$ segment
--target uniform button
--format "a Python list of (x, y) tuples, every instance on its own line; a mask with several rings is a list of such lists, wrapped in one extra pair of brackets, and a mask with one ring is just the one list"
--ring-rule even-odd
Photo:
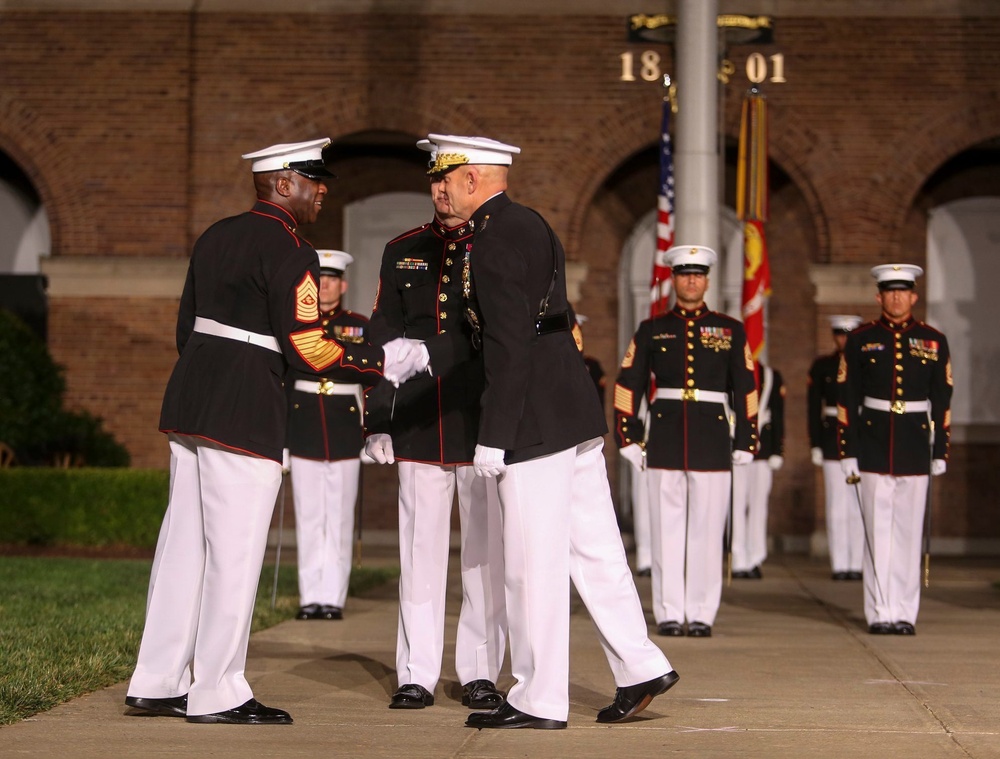
[(450, 278), (447, 274), (442, 277), (442, 282), (446, 284), (450, 283)]
[(902, 359), (902, 353), (898, 352), (894, 355), (897, 360)]
[(695, 381), (693, 379), (689, 379), (687, 380), (687, 384), (690, 388), (691, 387), (695, 385)]
[(657, 414), (657, 418), (662, 418), (662, 413), (658, 412)]
[(439, 301), (441, 302), (445, 302), (449, 299), (446, 293), (441, 293), (439, 296)]
[(362, 364), (367, 365), (368, 361), (368, 359), (362, 359)]
[(449, 257), (449, 258), (446, 259), (446, 265), (450, 267), (451, 266), (453, 265), (453, 259)]
[(666, 352), (667, 349), (665, 347), (661, 346), (660, 350), (662, 351), (660, 352)]
[(377, 361), (379, 362), (376, 362), (376, 366), (380, 367), (382, 366), (382, 362), (381, 361)]
[(322, 321), (322, 326), (326, 327), (329, 323), (329, 319), (326, 319)]
[(689, 374), (693, 374), (694, 373), (694, 369), (693, 367), (689, 367), (688, 366), (687, 371)]
[(297, 402), (295, 405), (294, 403), (294, 408), (297, 409), (299, 408), (299, 404)]
[(353, 356), (352, 355), (348, 355), (347, 358), (348, 361), (352, 361), (353, 360)]
[(688, 362), (692, 362), (694, 361), (694, 357), (693, 354), (689, 354), (685, 357)]
[(405, 289), (406, 288), (410, 288), (411, 287), (411, 283), (408, 282), (404, 284)]
[(897, 333), (894, 334), (894, 336), (897, 341), (900, 340), (901, 336), (901, 334), (897, 332)]
[(440, 319), (445, 319), (448, 317), (447, 316), (446, 312), (440, 312), (439, 315)]
[(687, 332), (687, 336), (688, 338), (692, 338), (694, 337), (694, 333), (690, 331)]
[(356, 413), (357, 409), (353, 406), (352, 405), (349, 409), (351, 413)]
[(692, 327), (694, 326), (694, 322), (692, 321), (688, 321), (687, 325), (688, 327)]
[(924, 360), (921, 360), (921, 364), (927, 365), (925, 364), (927, 363), (926, 359), (922, 359)]
[(440, 329), (438, 332), (438, 334), (445, 334), (446, 332), (446, 330), (444, 329)]
[(689, 350), (693, 350), (694, 346), (693, 343), (687, 343), (687, 349)]
[(903, 395), (904, 392), (902, 388), (897, 388), (896, 393), (898, 395)]
[(870, 363), (875, 364), (876, 362), (877, 361), (873, 358), (871, 358), (870, 361)]
[(453, 251), (457, 248), (456, 247), (455, 243), (449, 243), (448, 248), (449, 251)]
[(898, 364), (894, 366), (897, 371), (903, 371), (904, 369), (903, 365), (899, 364)]

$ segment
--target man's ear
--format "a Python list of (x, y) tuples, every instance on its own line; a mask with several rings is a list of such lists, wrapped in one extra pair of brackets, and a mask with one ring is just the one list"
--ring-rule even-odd
[(479, 168), (476, 166), (472, 166), (467, 169), (465, 183), (470, 195), (475, 194), (482, 181)]
[(289, 197), (292, 193), (292, 187), (293, 181), (290, 175), (279, 175), (276, 179), (274, 185), (276, 193), (283, 197)]

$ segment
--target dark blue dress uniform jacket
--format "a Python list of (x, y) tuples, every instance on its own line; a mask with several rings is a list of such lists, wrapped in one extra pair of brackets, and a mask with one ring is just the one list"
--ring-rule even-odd
[(704, 307), (689, 311), (678, 306), (666, 314), (641, 322), (626, 352), (615, 388), (616, 438), (619, 447), (643, 441), (645, 425), (637, 415), (642, 397), (649, 391), (651, 374), (657, 388), (683, 388), (726, 393), (735, 420), (735, 436), (731, 441), (729, 424), (721, 404), (699, 400), (655, 399), (650, 406), (650, 428), (646, 445), (647, 467), (695, 471), (726, 471), (731, 469), (731, 449), (757, 452), (756, 414), (758, 402), (752, 361), (742, 322)]
[[(360, 384), (356, 372), (350, 367), (343, 367), (334, 365), (320, 377), (292, 370), (286, 380), (289, 408), (287, 446), (292, 456), (321, 461), (336, 461), (358, 458), (363, 445), (362, 411), (363, 400), (354, 395), (328, 394), (297, 390), (294, 385), (295, 380), (317, 381), (345, 385)], [(345, 346), (368, 345), (368, 318), (345, 309), (338, 308), (333, 311), (321, 314), (320, 321), (327, 336)]]
[(479, 420), (479, 404), (485, 382), (481, 352), (473, 348), (470, 327), (465, 318), (462, 275), (465, 246), (472, 233), (466, 224), (449, 229), (435, 220), (390, 241), (384, 248), (378, 290), (370, 324), (371, 342), (380, 345), (400, 336), (424, 341), (428, 349), (432, 374), (422, 373), (395, 388), (385, 381), (368, 393), (365, 419), (366, 434), (385, 433), (392, 435), (394, 455), (398, 459), (444, 465), (470, 464), (473, 459)]
[[(382, 349), (365, 346), (343, 346), (326, 338), (318, 321), (319, 262), (315, 249), (295, 232), (296, 220), (287, 210), (260, 199), (249, 212), (214, 223), (195, 244), (181, 300), (177, 328), (178, 360), (168, 382), (161, 412), (159, 430), (202, 437), (232, 448), (281, 462), (286, 436), (286, 398), (283, 382), (287, 366), (315, 375), (338, 365), (360, 380), (381, 377)], [(196, 315), (228, 326), (275, 337), (282, 353), (252, 344), (193, 331)]]
[[(950, 436), (950, 403), (953, 387), (950, 355), (946, 336), (923, 322), (912, 319), (896, 325), (884, 317), (856, 328), (848, 336), (838, 375), (839, 394), (838, 417), (840, 452), (842, 458), (857, 458), (861, 471), (897, 476), (928, 475), (931, 458), (947, 460)], [(865, 396), (888, 401), (931, 401), (930, 420), (927, 413), (882, 411), (863, 407)], [(930, 421), (934, 424), (933, 451), (930, 444), (931, 434)]]
[[(758, 411), (758, 442), (755, 456), (755, 460), (766, 460), (773, 456), (784, 456), (784, 442), (785, 428), (784, 421), (785, 387), (781, 373), (772, 369), (772, 385), (767, 402), (769, 414), (769, 420), (763, 423), (760, 407)], [(757, 374), (757, 384), (760, 391), (759, 400), (763, 404), (763, 367), (758, 365)]]
[(824, 408), (837, 408), (839, 392), (837, 381), (837, 375), (840, 362), (840, 352), (835, 352), (828, 355), (818, 357), (813, 363), (809, 371), (807, 398), (807, 413), (810, 448), (822, 448), (824, 460), (839, 460), (837, 421), (836, 416), (825, 416)]
[(483, 328), (486, 379), (478, 443), (506, 451), (505, 462), (511, 465), (570, 448), (606, 433), (607, 427), (589, 371), (569, 329), (537, 335), (535, 324), (541, 302), (549, 291), (555, 266), (557, 274), (546, 315), (568, 314), (564, 250), (541, 216), (527, 207), (512, 202), (504, 192), (486, 201), (473, 215), (474, 235), (470, 256), (472, 281)]

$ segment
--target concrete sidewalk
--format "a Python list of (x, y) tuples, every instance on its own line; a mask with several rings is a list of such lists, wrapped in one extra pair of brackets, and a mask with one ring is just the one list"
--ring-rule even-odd
[[(682, 680), (631, 723), (605, 727), (594, 722), (597, 710), (610, 702), (615, 686), (588, 615), (577, 600), (572, 611), (571, 710), (567, 731), (478, 731), (462, 726), (469, 711), (462, 707), (452, 659), (460, 588), (452, 571), (444, 671), (435, 706), (415, 712), (386, 708), (395, 684), (396, 589), (392, 586), (349, 601), (343, 622), (287, 622), (252, 637), (248, 676), (260, 701), (291, 711), (295, 725), (274, 727), (197, 725), (171, 718), (124, 717), (125, 684), (116, 685), (0, 730), (0, 754), (4, 757), (443, 757), (653, 757), (684, 754), (708, 757), (759, 757), (957, 759), (1000, 757), (1000, 592), (990, 585), (1000, 578), (1000, 559), (938, 559), (932, 564), (931, 587), (925, 590), (916, 637), (868, 636), (861, 615), (861, 583), (832, 583), (827, 565), (800, 557), (778, 556), (768, 561), (760, 581), (737, 580), (725, 592), (712, 639), (657, 638)], [(649, 579), (637, 580), (644, 606), (649, 607)]]

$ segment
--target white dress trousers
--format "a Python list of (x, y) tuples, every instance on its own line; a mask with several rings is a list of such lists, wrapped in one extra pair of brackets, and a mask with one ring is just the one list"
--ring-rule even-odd
[(767, 555), (767, 529), (768, 503), (773, 481), (773, 472), (767, 460), (763, 459), (733, 468), (733, 486), (732, 565), (733, 571), (748, 571), (763, 563)]
[(839, 460), (824, 460), (822, 468), (824, 481), (827, 537), (832, 572), (862, 571), (862, 564), (865, 538), (859, 502), (854, 486), (847, 483)]
[(730, 472), (698, 472), (652, 468), (647, 470), (650, 500), (652, 551), (652, 581), (653, 611), (656, 622), (699, 622), (712, 626), (721, 600), (722, 583), (723, 541), (730, 496)]
[(396, 659), (398, 685), (417, 683), (433, 693), (441, 673), (444, 639), (445, 606), (452, 506), (457, 484), (461, 537), (460, 559), (463, 594), (456, 639), (456, 673), (463, 684), (482, 678), (496, 683), (505, 653), (507, 622), (504, 600), (502, 531), (500, 510), (495, 480), (476, 477), (472, 466), (442, 466), (434, 464), (399, 461), (399, 481), (400, 599)]
[(928, 481), (927, 475), (897, 477), (861, 471), (861, 489), (865, 521), (874, 556), (865, 550), (863, 569), (865, 617), (869, 625), (878, 622), (916, 622), (920, 599), (922, 526), (925, 512)]
[(506, 699), (517, 710), (545, 719), (567, 721), (569, 706), (569, 613), (571, 580), (596, 626), (601, 644), (618, 687), (633, 685), (665, 674), (673, 669), (659, 648), (648, 637), (644, 615), (627, 561), (612, 502), (600, 437), (566, 450), (509, 466), (498, 482), (502, 507), (507, 607), (510, 630), (512, 673), (516, 680)]
[(127, 695), (146, 698), (164, 698), (188, 694), (188, 715), (211, 714), (240, 706), (254, 696), (244, 674), (253, 609), (270, 523), (282, 475), (281, 465), (274, 461), (237, 452), (196, 437), (170, 434), (170, 492), (153, 562), (147, 602), (146, 620), (136, 666)]
[(329, 605), (343, 608), (346, 601), (351, 570), (354, 520), (360, 470), (360, 459), (333, 461), (314, 460), (292, 456), (289, 460), (294, 497), (300, 606), (312, 604)]
[(633, 519), (633, 536), (635, 544), (635, 564), (637, 570), (647, 569), (651, 567), (652, 559), (650, 537), (650, 520), (648, 487), (646, 481), (646, 470), (638, 471), (631, 464), (628, 468), (632, 478), (631, 484)]

